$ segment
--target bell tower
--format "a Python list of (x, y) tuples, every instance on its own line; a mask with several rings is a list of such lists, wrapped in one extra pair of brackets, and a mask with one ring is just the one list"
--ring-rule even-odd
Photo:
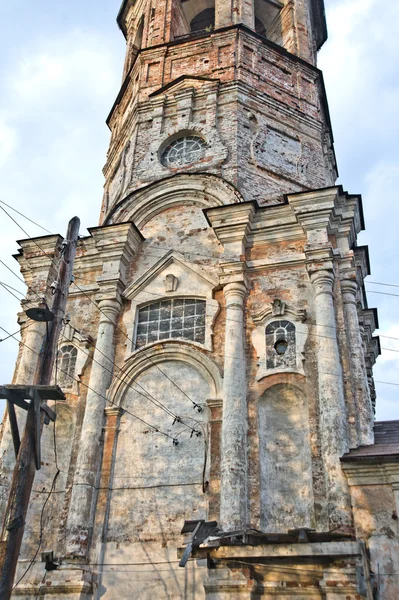
[[(194, 600), (283, 599), (373, 600), (373, 570), (399, 572), (399, 542), (388, 522), (380, 527), (377, 540), (369, 523), (382, 520), (375, 490), (382, 490), (383, 515), (397, 514), (399, 476), (396, 462), (379, 447), (386, 424), (374, 424), (375, 395), (372, 369), (379, 352), (377, 311), (368, 307), (363, 281), (369, 272), (368, 248), (356, 243), (364, 224), (361, 197), (336, 185), (337, 171), (327, 99), (315, 56), (327, 37), (323, 0), (124, 0), (116, 20), (127, 42), (122, 84), (107, 120), (112, 135), (104, 169), (105, 183), (99, 225), (80, 241), (76, 259), (77, 283), (69, 295), (67, 344), (60, 342), (60, 355), (69, 372), (63, 380), (68, 402), (57, 422), (61, 470), (50, 517), (59, 519), (59, 529), (43, 530), (42, 545), (55, 550), (62, 566), (41, 592), (77, 600), (127, 598), (190, 598)], [(34, 598), (43, 573), (35, 563), (24, 581), (25, 598)], [(37, 258), (32, 244), (23, 244), (18, 259), (24, 274)], [(21, 331), (26, 347), (41, 347), (40, 332)], [(53, 465), (54, 439), (48, 438), (43, 447), (44, 464)], [(399, 596), (394, 577), (384, 584), (388, 599)], [(20, 560), (29, 561), (32, 544), (29, 535)], [(9, 429), (1, 444), (12, 452)], [(29, 518), (30, 528), (40, 510), (36, 505)], [(51, 489), (43, 468), (41, 485)], [(21, 365), (28, 360), (21, 347)]]
[[(337, 176), (328, 111), (321, 72), (315, 67), (317, 50), (327, 38), (322, 0), (289, 1), (267, 0), (225, 2), (221, 0), (174, 0), (151, 2), (124, 2), (117, 20), (127, 40), (123, 85), (107, 121), (113, 135), (105, 169), (106, 181), (101, 223), (116, 219), (115, 212), (128, 195), (141, 187), (178, 174), (199, 172), (216, 174), (235, 186), (246, 200), (256, 200), (261, 206), (283, 201), (284, 194), (333, 185)], [(183, 159), (164, 158), (166, 148), (188, 137), (197, 138), (202, 146), (195, 160)]]

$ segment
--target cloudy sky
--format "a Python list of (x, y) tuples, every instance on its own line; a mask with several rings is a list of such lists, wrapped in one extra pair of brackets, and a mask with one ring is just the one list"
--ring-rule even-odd
[[(119, 89), (124, 55), (124, 39), (114, 22), (121, 0), (37, 0), (20, 0), (16, 2), (2, 2), (0, 9), (0, 198), (55, 233), (64, 233), (69, 219), (76, 214), (81, 218), (83, 228), (97, 224), (102, 194), (102, 169), (109, 139), (109, 132), (104, 122)], [(370, 245), (372, 276), (368, 278), (369, 306), (379, 308), (380, 332), (383, 351), (375, 371), (376, 380), (399, 384), (399, 268), (397, 251), (399, 212), (396, 192), (399, 188), (399, 118), (398, 36), (399, 2), (385, 2), (382, 8), (380, 0), (326, 0), (329, 40), (320, 53), (319, 64), (324, 72), (334, 131), (340, 176), (339, 182), (351, 193), (362, 193), (367, 227), (358, 243)], [(12, 256), (17, 250), (16, 240), (24, 238), (24, 234), (0, 211), (1, 244), (0, 258), (14, 270), (19, 270)], [(399, 387), (378, 383), (378, 419), (399, 419)], [(0, 325), (10, 332), (17, 331), (16, 316), (19, 303), (0, 287)], [(11, 339), (1, 343), (0, 384), (11, 381), (17, 343)], [(23, 291), (23, 286), (0, 263), (0, 280)], [(16, 216), (30, 236), (43, 235), (42, 231)], [(397, 289), (370, 282), (398, 285)], [(7, 336), (0, 329), (0, 338)]]

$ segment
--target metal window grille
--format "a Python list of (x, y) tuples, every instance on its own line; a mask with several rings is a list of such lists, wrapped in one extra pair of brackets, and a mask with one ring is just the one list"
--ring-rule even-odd
[(77, 348), (71, 345), (67, 345), (60, 348), (58, 354), (57, 377), (59, 386), (67, 389), (73, 387), (75, 371), (76, 367), (77, 355)]
[(140, 348), (153, 342), (169, 339), (181, 339), (203, 343), (205, 342), (205, 322), (206, 302), (202, 300), (192, 299), (172, 299), (150, 304), (139, 309), (136, 334), (135, 349)]
[[(296, 331), (294, 323), (284, 320), (279, 321), (274, 321), (266, 326), (266, 365), (267, 369), (286, 368), (296, 368)], [(286, 350), (283, 354), (279, 354), (275, 346), (282, 341), (286, 342), (287, 345)]]
[(206, 143), (202, 138), (192, 135), (179, 138), (171, 142), (163, 151), (161, 161), (164, 166), (169, 167), (177, 167), (192, 164), (201, 159), (205, 152)]

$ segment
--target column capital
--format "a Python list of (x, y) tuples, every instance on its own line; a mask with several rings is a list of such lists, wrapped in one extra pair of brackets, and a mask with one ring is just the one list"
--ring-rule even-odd
[(117, 319), (119, 315), (121, 307), (121, 302), (114, 298), (100, 298), (102, 299), (97, 299), (98, 307), (100, 311), (100, 323), (109, 322), (111, 321), (114, 326), (116, 325)]
[(335, 276), (333, 269), (318, 269), (310, 272), (309, 271), (310, 279), (315, 289), (316, 296), (322, 294), (326, 294), (333, 295), (333, 287)]
[(356, 278), (356, 272), (353, 270), (342, 272), (341, 277), (341, 287), (343, 298), (344, 304), (357, 304), (357, 296), (358, 286)]
[(223, 289), (226, 302), (226, 308), (237, 307), (242, 309), (244, 304), (245, 298), (247, 294), (247, 287), (244, 283), (240, 282), (233, 282), (225, 285)]
[(107, 419), (110, 417), (117, 416), (121, 415), (123, 413), (123, 409), (119, 406), (109, 406), (104, 409), (105, 416), (106, 414)]

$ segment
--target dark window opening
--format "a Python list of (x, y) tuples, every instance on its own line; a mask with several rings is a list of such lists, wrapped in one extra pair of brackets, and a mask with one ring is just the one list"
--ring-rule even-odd
[(263, 23), (259, 18), (255, 17), (255, 29), (256, 33), (257, 33), (265, 37), (266, 37), (266, 29)]
[(207, 8), (201, 12), (193, 18), (190, 24), (190, 29), (192, 33), (196, 32), (205, 31), (209, 32), (214, 30), (215, 24), (215, 8)]

